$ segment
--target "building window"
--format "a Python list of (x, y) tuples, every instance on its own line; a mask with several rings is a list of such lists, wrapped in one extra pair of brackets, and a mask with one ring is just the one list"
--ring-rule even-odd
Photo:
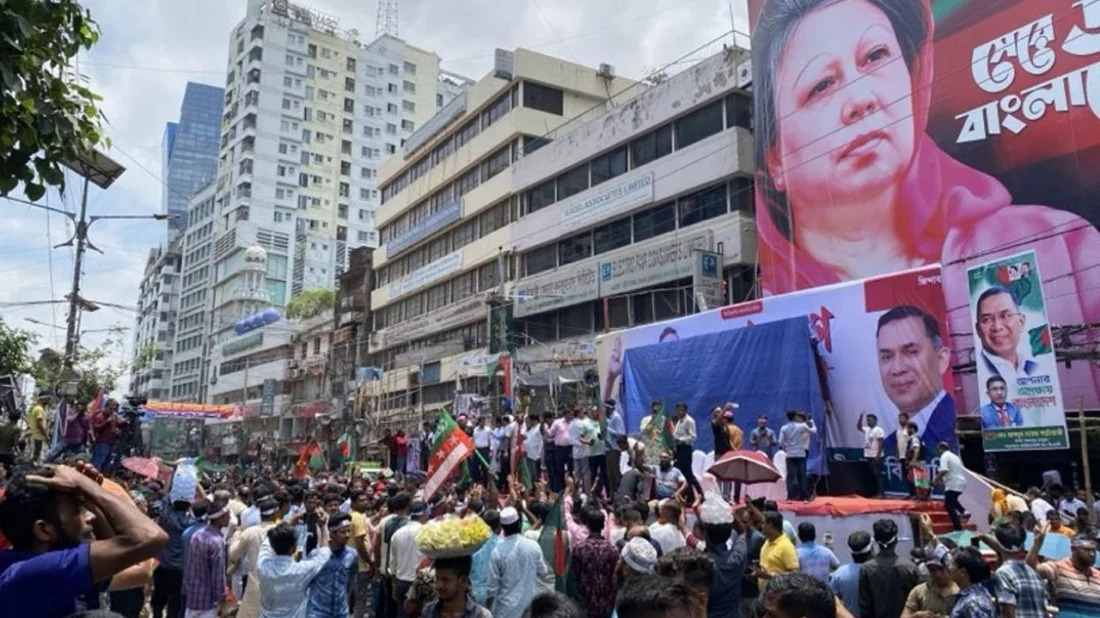
[(559, 242), (559, 264), (564, 265), (572, 263), (592, 256), (592, 234), (588, 231), (577, 235)]
[(508, 224), (511, 204), (509, 200), (492, 207), (479, 216), (479, 224), (481, 236), (483, 237), (503, 227)]
[(556, 244), (552, 244), (533, 250), (527, 253), (524, 258), (525, 276), (530, 276), (557, 267), (558, 248)]
[(539, 185), (527, 192), (527, 208), (526, 212), (530, 214), (552, 204), (556, 201), (556, 196), (555, 189), (556, 185), (555, 180), (551, 179)]
[(726, 128), (739, 127), (749, 130), (753, 130), (753, 121), (752, 112), (753, 104), (750, 96), (735, 92), (726, 96)]
[(676, 148), (684, 148), (714, 134), (719, 133), (723, 128), (723, 106), (722, 101), (718, 100), (692, 112), (676, 122)]
[(482, 164), (483, 169), (482, 180), (485, 181), (491, 178), (507, 168), (510, 162), (511, 153), (509, 145), (500, 149), (490, 157), (487, 161)]
[(594, 254), (599, 254), (631, 244), (631, 217), (626, 217), (621, 219), (607, 224), (598, 228), (593, 231), (593, 250)]
[(754, 207), (753, 182), (750, 178), (737, 177), (731, 181), (730, 200), (731, 211), (738, 212), (742, 212), (751, 215)]
[(588, 188), (588, 165), (580, 165), (558, 176), (557, 181), (557, 200), (563, 200)]
[(633, 216), (634, 243), (640, 242), (656, 236), (676, 230), (676, 211), (674, 203), (670, 202), (643, 211)]
[(405, 80), (403, 83), (403, 92), (413, 94), (416, 92), (416, 88), (415, 83)]
[(460, 148), (465, 144), (469, 142), (478, 134), (480, 129), (478, 119), (475, 117), (460, 128), (455, 137), (456, 144), (456, 148)]
[(680, 226), (683, 227), (725, 214), (727, 209), (726, 196), (726, 185), (722, 184), (715, 187), (704, 190), (680, 199), (678, 204), (679, 208)]
[(415, 64), (406, 61), (403, 65), (405, 72), (412, 75), (415, 75), (417, 71), (417, 68)]
[(559, 333), (561, 338), (564, 338), (593, 333), (593, 305), (589, 302), (584, 302), (579, 304), (573, 305), (560, 311), (559, 320)]
[(630, 144), (631, 152), (631, 167), (636, 168), (672, 152), (672, 125), (665, 125), (635, 140)]
[(601, 183), (624, 173), (627, 171), (627, 159), (626, 148), (624, 146), (596, 158), (591, 161), (591, 185), (595, 186)]
[(523, 106), (556, 115), (563, 115), (563, 94), (562, 90), (534, 83), (526, 80), (523, 84)]

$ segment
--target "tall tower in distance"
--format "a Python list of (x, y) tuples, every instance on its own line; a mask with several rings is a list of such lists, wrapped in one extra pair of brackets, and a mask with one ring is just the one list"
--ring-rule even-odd
[(395, 37), (399, 37), (399, 28), (398, 30), (399, 17), (398, 0), (378, 0), (378, 5), (376, 23), (376, 37), (388, 34)]

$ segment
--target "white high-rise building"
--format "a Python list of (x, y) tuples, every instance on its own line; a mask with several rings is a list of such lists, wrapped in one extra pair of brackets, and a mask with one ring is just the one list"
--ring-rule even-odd
[[(374, 213), (380, 202), (376, 176), (383, 160), (401, 150), (405, 140), (464, 86), (466, 79), (439, 71), (439, 57), (386, 34), (364, 45), (355, 32), (341, 30), (337, 19), (282, 0), (248, 0), (247, 15), (230, 34), (225, 102), (217, 180), (214, 189), (214, 242), (210, 258), (207, 401), (246, 404), (246, 413), (257, 408), (263, 388), (281, 393), (289, 351), (289, 327), (284, 321), (264, 328), (265, 337), (235, 334), (234, 324), (265, 306), (284, 307), (294, 295), (312, 289), (333, 289), (353, 247), (379, 245)], [(267, 254), (262, 286), (267, 298), (261, 303), (245, 280), (248, 250), (257, 245)]]

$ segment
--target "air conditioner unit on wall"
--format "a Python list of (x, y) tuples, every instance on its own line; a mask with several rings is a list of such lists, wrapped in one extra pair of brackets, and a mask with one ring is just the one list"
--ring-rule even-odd
[(615, 70), (613, 65), (606, 63), (601, 63), (598, 70), (597, 75), (602, 78), (610, 80), (614, 78), (615, 74)]

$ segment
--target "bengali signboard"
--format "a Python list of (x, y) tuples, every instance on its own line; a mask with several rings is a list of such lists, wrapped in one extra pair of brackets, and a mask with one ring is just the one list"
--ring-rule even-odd
[(1051, 329), (1047, 317), (1041, 277), (1035, 251), (1028, 251), (1006, 258), (995, 259), (969, 269), (970, 309), (974, 324), (974, 345), (981, 405), (980, 410), (984, 450), (989, 451), (1038, 450), (1069, 448), (1067, 430)]
[(276, 392), (276, 379), (264, 379), (262, 387), (261, 416), (271, 416), (274, 412), (274, 403)]
[(386, 251), (387, 259), (391, 259), (400, 252), (421, 241), (437, 231), (458, 220), (461, 216), (462, 202), (461, 198), (450, 201), (440, 209), (419, 222), (405, 233), (386, 244)]
[(239, 337), (239, 338), (225, 343), (222, 347), (222, 356), (228, 356), (234, 355), (248, 350), (262, 346), (264, 338), (263, 332), (258, 332)]
[(610, 296), (660, 283), (690, 276), (692, 272), (692, 252), (697, 249), (710, 250), (713, 245), (713, 231), (707, 230), (690, 234), (686, 234), (668, 241), (631, 249), (599, 261), (599, 293), (601, 297)]
[(463, 252), (458, 250), (421, 267), (397, 281), (388, 284), (387, 291), (391, 300), (404, 295), (449, 276), (461, 269), (463, 261)]
[[(1045, 278), (1046, 316), (1054, 324), (1070, 326), (1100, 323), (1096, 264), (1100, 263), (1100, 173), (1100, 2), (1072, 0), (926, 0), (874, 3), (859, 0), (808, 0), (793, 11), (791, 0), (749, 0), (754, 98), (756, 216), (761, 283), (765, 294), (779, 294), (897, 270), (901, 264), (942, 264), (950, 334), (956, 348), (968, 347), (974, 335), (969, 308), (968, 268), (1030, 249)], [(1062, 387), (1090, 408), (1100, 407), (1100, 364), (1075, 363), (1057, 367)], [(986, 386), (965, 379), (965, 410), (973, 410)]]
[(525, 279), (516, 285), (514, 292), (515, 298), (514, 317), (522, 317), (584, 302), (596, 299), (599, 295), (597, 272), (597, 264), (593, 259), (586, 262), (564, 266), (550, 272)]

